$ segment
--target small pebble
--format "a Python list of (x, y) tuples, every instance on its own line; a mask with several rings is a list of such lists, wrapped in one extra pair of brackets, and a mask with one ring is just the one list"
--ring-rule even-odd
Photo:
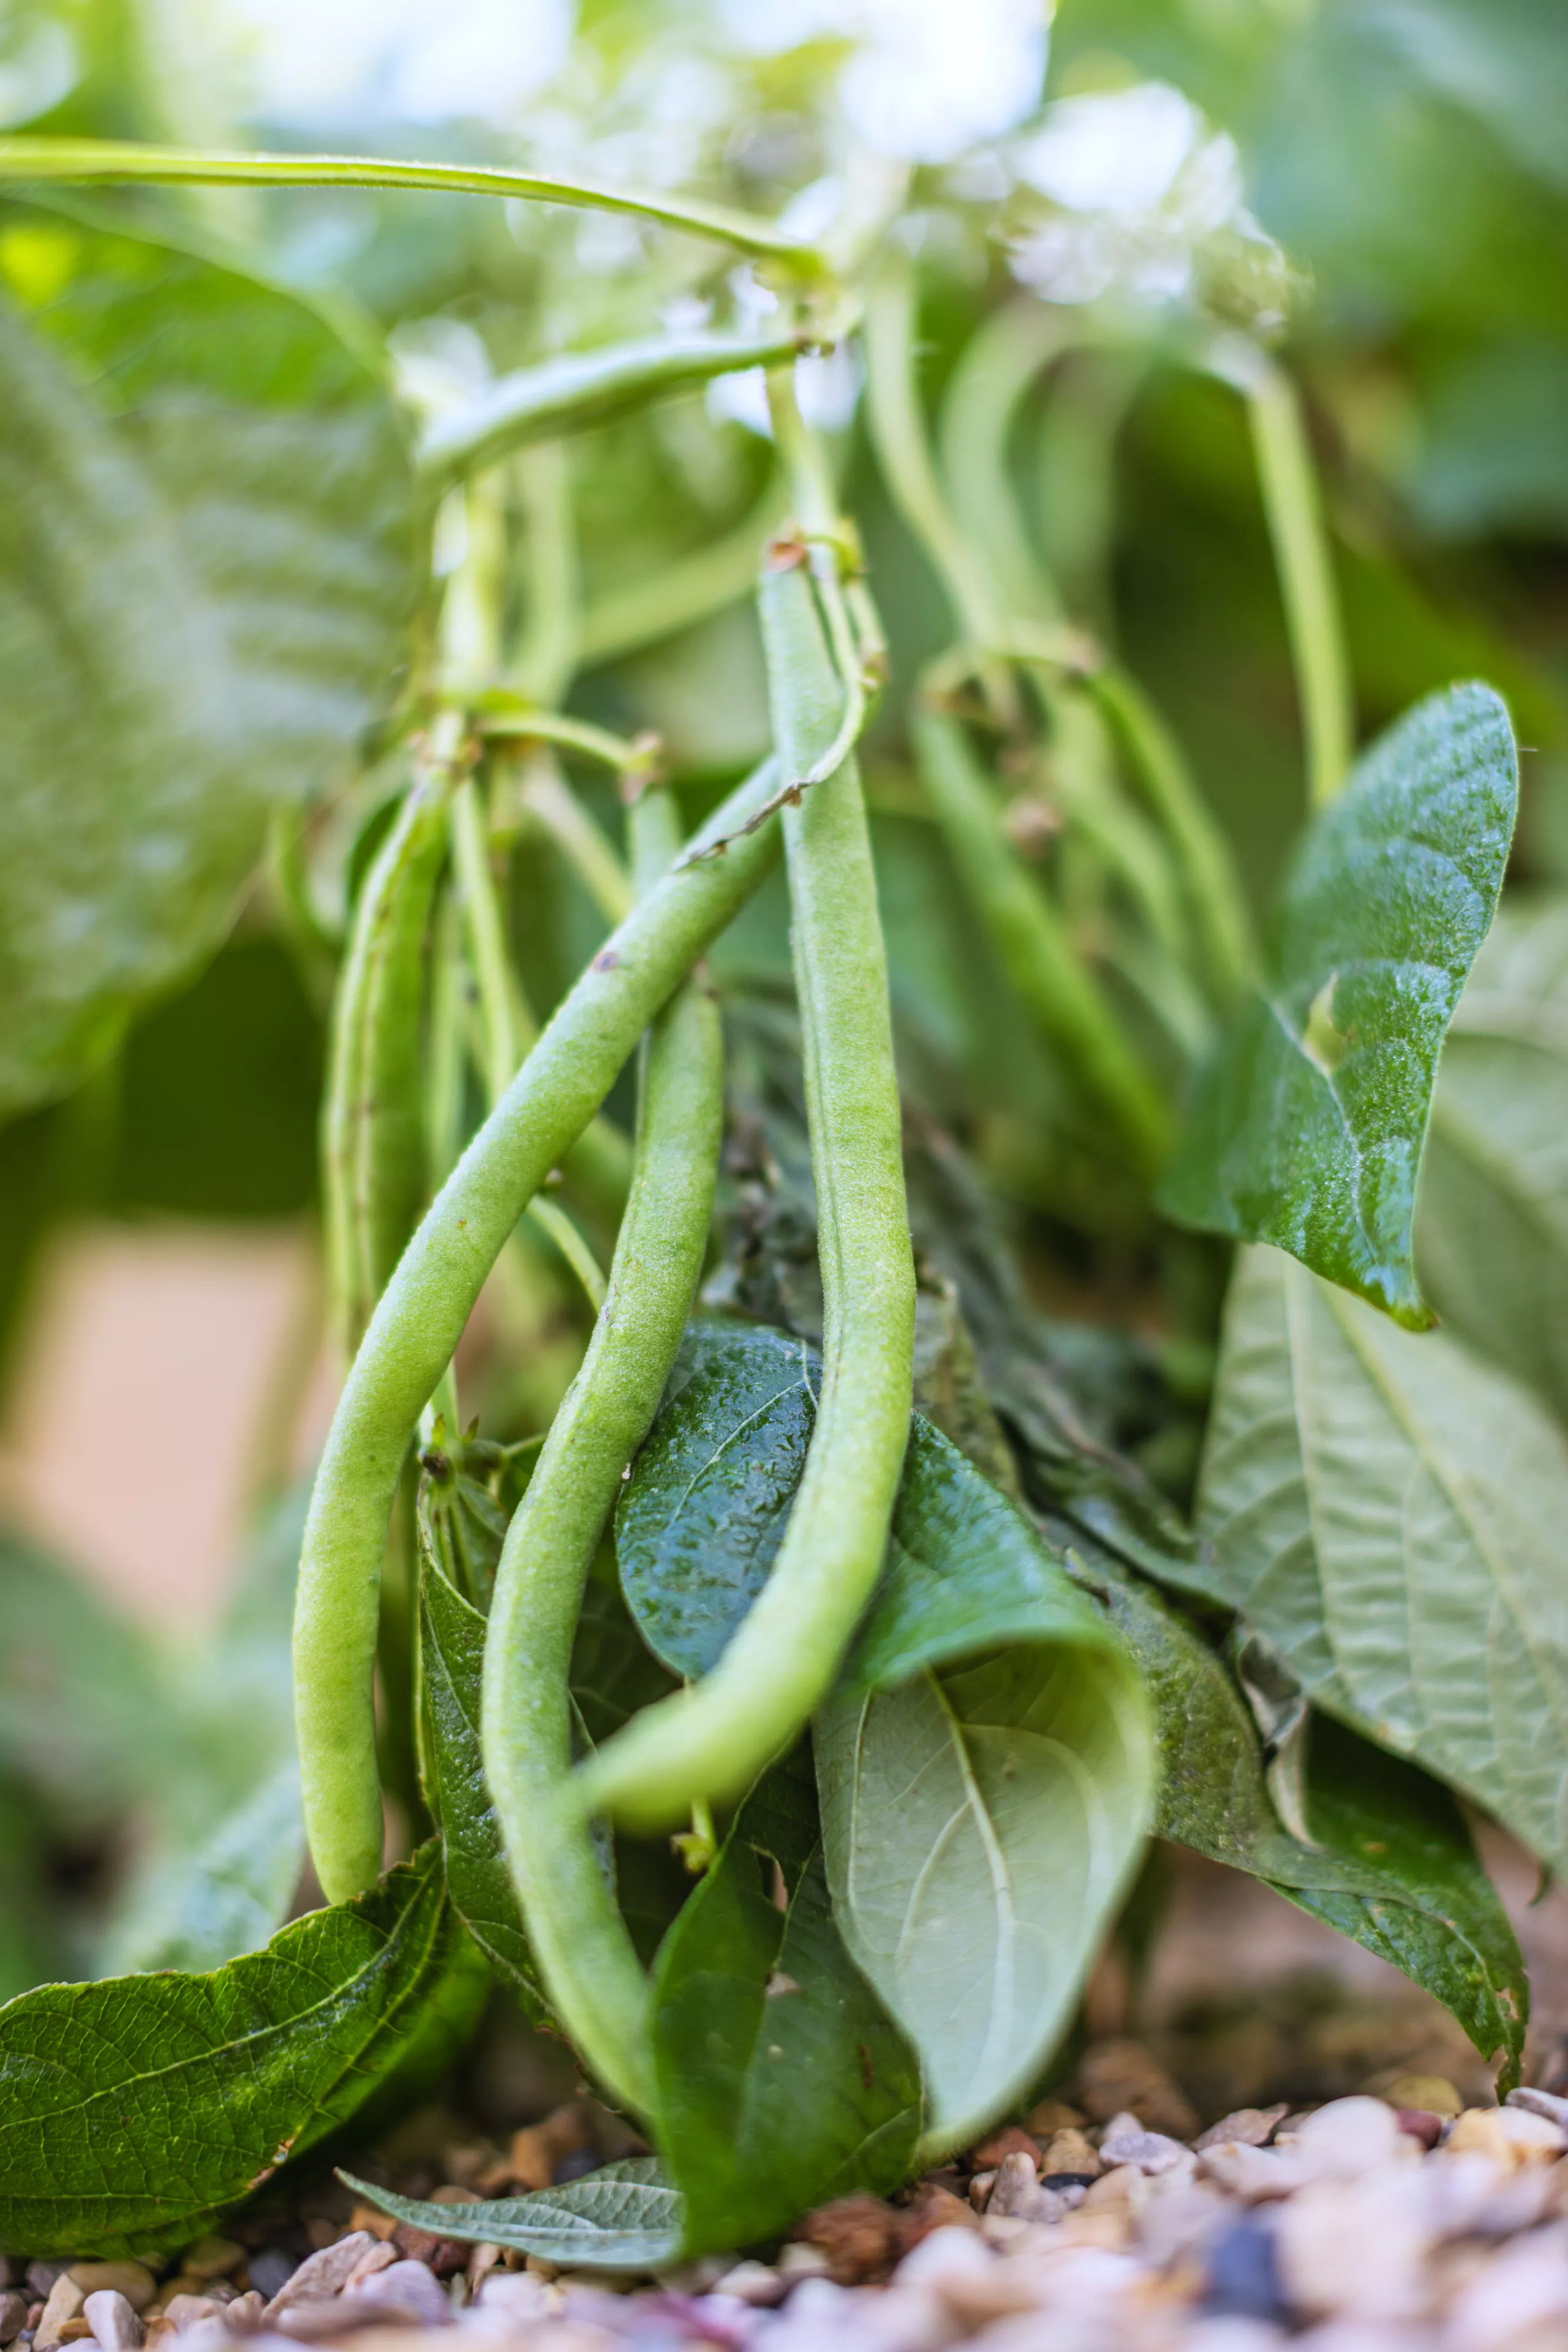
[(1561, 2126), (1528, 2110), (1511, 2107), (1466, 2109), (1453, 2125), (1443, 2146), (1446, 2154), (1480, 2153), (1511, 2168), (1527, 2164), (1555, 2161), (1564, 2151), (1565, 2137)]
[(1254, 2211), (1239, 2214), (1215, 2236), (1207, 2252), (1201, 2308), (1209, 2315), (1245, 2317), (1286, 2325), (1293, 2315), (1281, 2282), (1276, 2237), (1270, 2223)]
[(85, 2290), (67, 2273), (62, 2273), (55, 2281), (49, 2291), (33, 2336), (33, 2352), (55, 2352), (63, 2340), (63, 2330), (67, 2323), (80, 2316), (85, 2300)]
[(216, 2236), (207, 2236), (187, 2249), (180, 2263), (183, 2274), (198, 2279), (227, 2278), (233, 2275), (245, 2262), (245, 2249), (235, 2242)]
[(138, 2352), (145, 2338), (147, 2328), (123, 2293), (111, 2289), (99, 2289), (86, 2296), (82, 2313), (103, 2352)]
[(1463, 2111), (1464, 2101), (1452, 2083), (1445, 2077), (1425, 2074), (1409, 2074), (1397, 2077), (1378, 2095), (1392, 2107), (1414, 2109), (1436, 2114), (1447, 2120), (1455, 2118)]
[(1402, 2133), (1393, 2108), (1378, 2098), (1355, 2096), (1329, 2103), (1303, 2119), (1290, 2134), (1278, 2134), (1274, 2146), (1293, 2157), (1300, 2174), (1308, 2179), (1352, 2179), (1389, 2163), (1399, 2154)]
[(24, 2293), (12, 2289), (0, 2292), (0, 2347), (10, 2346), (26, 2326), (29, 2306)]
[(252, 2255), (247, 2267), (252, 2284), (267, 2301), (276, 2296), (299, 2266), (298, 2258), (282, 2248), (268, 2248)]
[(374, 2241), (364, 2231), (351, 2231), (327, 2247), (316, 2251), (296, 2268), (267, 2305), (263, 2317), (269, 2325), (294, 2304), (339, 2294)]
[(1260, 2147), (1267, 2144), (1274, 2131), (1290, 2111), (1286, 2103), (1263, 2108), (1244, 2108), (1234, 2111), (1206, 2129), (1191, 2143), (1195, 2153), (1200, 2153), (1211, 2147), (1231, 2143)]
[(1559, 2126), (1568, 2136), (1568, 2098), (1528, 2086), (1519, 2086), (1510, 2093), (1505, 2104), (1509, 2108), (1521, 2110), (1542, 2117)]
[(1123, 2112), (1110, 2121), (1101, 2139), (1099, 2154), (1102, 2164), (1109, 2168), (1130, 2165), (1149, 2177), (1168, 2172), (1179, 2167), (1193, 2168), (1192, 2154), (1183, 2142), (1167, 2135), (1144, 2127), (1135, 2113)]
[(343, 2301), (363, 2302), (383, 2307), (405, 2309), (427, 2327), (449, 2323), (453, 2315), (451, 2304), (434, 2272), (421, 2262), (404, 2259), (361, 2277), (346, 2291)]
[(1068, 2126), (1052, 2135), (1041, 2156), (1040, 2168), (1042, 2180), (1067, 2174), (1084, 2183), (1098, 2177), (1104, 2168), (1104, 2160), (1082, 2130)]

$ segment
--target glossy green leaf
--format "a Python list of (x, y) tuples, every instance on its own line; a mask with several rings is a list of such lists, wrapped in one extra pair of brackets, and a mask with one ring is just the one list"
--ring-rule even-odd
[(0, 988), (8, 1010), (0, 1065), (0, 1111), (59, 1093), (111, 1049), (135, 1006), (212, 952), (231, 922), (273, 807), (298, 803), (340, 779), (398, 659), (415, 583), (412, 474), (399, 424), (378, 369), (321, 310), (272, 285), (103, 216), (6, 201), (0, 247), (8, 307), (0, 307), (0, 759), (14, 780), (0, 893)]
[(398, 2220), (457, 2241), (497, 2244), (567, 2267), (632, 2272), (657, 2269), (671, 2263), (681, 2247), (682, 2201), (653, 2158), (637, 2158), (612, 2162), (578, 2181), (517, 2198), (465, 2204), (434, 2204), (402, 2197), (344, 2172), (340, 2176), (359, 2197)]
[[(836, 1920), (850, 1952), (920, 2054), (931, 2145), (954, 2146), (1004, 2110), (1037, 2074), (1064, 2022), (1141, 1844), (1153, 1794), (1154, 1760), (1136, 1675), (1124, 1651), (1016, 1509), (929, 1423), (915, 1414), (882, 1584), (814, 1735), (827, 1866)], [(815, 1359), (800, 1341), (758, 1327), (695, 1324), (688, 1332), (664, 1407), (633, 1468), (616, 1528), (623, 1587), (643, 1637), (678, 1671), (716, 1656), (767, 1578), (810, 1436)]]
[(0, 2010), (0, 2242), (53, 2255), (144, 2253), (181, 2246), (207, 2229), (277, 2169), (352, 2116), (392, 2076), (416, 2043), (423, 2013), (439, 1996), (463, 1936), (445, 1897), (438, 1847), (433, 1843), (354, 1903), (313, 1913), (283, 1930), (262, 1953), (246, 1956), (209, 1975), (167, 1974), (37, 1989)]
[(672, 1672), (695, 1680), (708, 1673), (768, 1578), (802, 1471), (814, 1415), (813, 1381), (819, 1376), (815, 1353), (784, 1333), (751, 1325), (697, 1322), (685, 1334), (657, 1422), (634, 1463), (616, 1515), (616, 1544), (622, 1590), (638, 1629), (653, 1652)]
[(1506, 709), (1490, 688), (1470, 684), (1428, 698), (1397, 723), (1359, 761), (1344, 791), (1313, 823), (1288, 884), (1269, 940), (1264, 986), (1244, 1008), (1200, 1087), (1186, 1134), (1162, 1188), (1162, 1205), (1180, 1222), (1241, 1239), (1270, 1242), (1416, 1329), (1433, 1320), (1417, 1286), (1413, 1253), (1416, 1197), (1439, 1051), (1466, 977), (1495, 912), (1513, 826), (1518, 764)]
[(1198, 1502), (1208, 1590), (1275, 1643), (1314, 1703), (1473, 1797), (1554, 1868), (1568, 1863), (1568, 1599), (1560, 1559), (1561, 1530), (1568, 1521), (1568, 1439), (1530, 1392), (1440, 1333), (1414, 1337), (1275, 1251), (1244, 1252), (1232, 1284)]
[(1422, 1279), (1438, 1313), (1453, 1334), (1532, 1386), (1568, 1417), (1568, 903), (1557, 897), (1519, 899), (1509, 898), (1477, 960), (1444, 1048), (1418, 1210), (1417, 1250)]
[(1154, 1706), (1161, 1782), (1154, 1828), (1159, 1835), (1270, 1883), (1303, 1908), (1397, 1967), (1450, 2009), (1484, 2058), (1503, 2053), (1506, 2087), (1517, 2077), (1528, 2013), (1528, 1980), (1513, 1929), (1479, 1861), (1459, 1809), (1440, 1784), (1321, 1716), (1310, 1724), (1305, 1808), (1311, 1844), (1289, 1833), (1270, 1801), (1259, 1732), (1242, 1694), (1222, 1659), (1176, 1608), (1100, 1554), (1076, 1563), (1136, 1658)]
[(809, 1756), (804, 1749), (767, 1775), (742, 1807), (720, 1852), (670, 1930), (658, 1958), (653, 1985), (653, 2034), (661, 2149), (685, 2197), (686, 2252), (753, 2243), (784, 2232), (801, 2211), (859, 2189), (886, 2195), (908, 2175), (921, 2121), (921, 2070), (898, 2029), (845, 1949), (831, 1912)]

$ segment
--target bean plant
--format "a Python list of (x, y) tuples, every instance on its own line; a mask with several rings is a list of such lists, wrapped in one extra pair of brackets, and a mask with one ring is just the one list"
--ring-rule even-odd
[[(177, 2249), (329, 2137), (337, 2154), (451, 2070), (498, 1984), (653, 2151), (537, 2197), (439, 2208), (439, 2231), (612, 2269), (765, 2243), (832, 2196), (898, 2187), (1022, 2109), (1071, 2063), (1082, 1990), (1155, 1839), (1248, 1871), (1436, 1994), (1506, 2088), (1519, 2077), (1529, 2000), (1520, 1951), (1471, 1834), (1490, 1815), (1551, 1871), (1568, 1861), (1568, 1632), (1555, 1546), (1568, 1507), (1558, 1294), (1563, 916), (1553, 903), (1504, 902), (1519, 770), (1504, 698), (1462, 674), (1364, 743), (1312, 429), (1282, 330), (1299, 289), (1255, 227), (1164, 310), (1046, 299), (985, 265), (957, 338), (943, 256), (956, 237), (1028, 238), (1001, 201), (853, 154), (821, 219), (496, 166), (189, 149), (59, 134), (0, 139), (7, 542), (0, 656), (14, 794), (0, 1091), (14, 1114), (72, 1095), (226, 935), (246, 878), (326, 1018), (319, 1195), (340, 1397), (303, 1513), (273, 1538), (291, 1567), (294, 1772), (277, 1697), (200, 1835), (170, 1828), (160, 1916), (0, 2008), (0, 2244), (31, 2257)], [(1042, 407), (1111, 439), (1152, 368), (1197, 385), (1245, 434), (1290, 651), (1304, 815), (1270, 908), (1126, 642), (1105, 577), (1037, 523), (1022, 452)], [(623, 220), (653, 257), (668, 321), (529, 356), (526, 319), (389, 342), (348, 296), (300, 293), (210, 198), (231, 191), (374, 191), (460, 238), (503, 205)], [(636, 709), (638, 675), (677, 705), (678, 649), (702, 624), (766, 682), (758, 760), (690, 758)], [(1030, 1297), (1045, 1265), (1120, 1268), (1143, 1307), (1087, 1338)], [(728, 474), (728, 520), (646, 552), (672, 472)], [(955, 969), (970, 1023), (939, 1072), (919, 1004)], [(757, 411), (743, 465), (717, 402), (739, 383)], [(301, 1811), (320, 1903), (292, 1917)], [(824, 382), (860, 400), (822, 422)]]

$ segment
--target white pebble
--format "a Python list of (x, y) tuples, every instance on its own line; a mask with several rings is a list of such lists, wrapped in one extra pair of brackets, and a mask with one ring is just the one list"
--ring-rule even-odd
[(107, 2288), (87, 2294), (81, 2310), (92, 2331), (93, 2337), (105, 2352), (136, 2352), (145, 2340), (146, 2327), (123, 2293)]
[(1568, 2339), (1568, 2231), (1559, 2225), (1514, 2241), (1499, 2251), (1460, 2290), (1450, 2307), (1445, 2336), (1445, 2352), (1530, 2352)]
[(1396, 2112), (1380, 2099), (1356, 2095), (1331, 2102), (1306, 2118), (1291, 2136), (1281, 2136), (1275, 2145), (1294, 2157), (1304, 2176), (1314, 2179), (1353, 2179), (1390, 2164), (1406, 2154), (1414, 2158), (1416, 2147), (1400, 2130)]
[(434, 2273), (423, 2262), (409, 2259), (398, 2261), (358, 2280), (347, 2292), (355, 2303), (369, 2302), (406, 2310), (427, 2327), (448, 2324), (453, 2318), (452, 2303)]

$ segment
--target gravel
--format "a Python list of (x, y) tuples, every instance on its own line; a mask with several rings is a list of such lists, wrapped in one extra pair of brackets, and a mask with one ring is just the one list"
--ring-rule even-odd
[[(1124, 2043), (1091, 2075), (1099, 2116), (1051, 2100), (894, 2203), (858, 2194), (808, 2216), (774, 2259), (712, 2259), (660, 2280), (616, 2281), (407, 2231), (361, 2207), (347, 2226), (310, 2222), (312, 2252), (209, 2239), (188, 2250), (161, 2285), (136, 2263), (30, 2264), (26, 2287), (0, 2294), (0, 2340), (29, 2352), (276, 2352), (337, 2342), (356, 2352), (1563, 2352), (1568, 2344), (1568, 2101), (1540, 2090), (1516, 2092), (1505, 2106), (1465, 2108), (1446, 2082), (1406, 2077), (1392, 2097), (1342, 2097), (1308, 2113), (1246, 2107), (1201, 2131)], [(521, 2152), (530, 2168), (559, 2161), (569, 2126), (545, 2124)], [(1112, 2084), (1138, 2104), (1110, 2106)], [(442, 2202), (473, 2191), (449, 2182)]]

